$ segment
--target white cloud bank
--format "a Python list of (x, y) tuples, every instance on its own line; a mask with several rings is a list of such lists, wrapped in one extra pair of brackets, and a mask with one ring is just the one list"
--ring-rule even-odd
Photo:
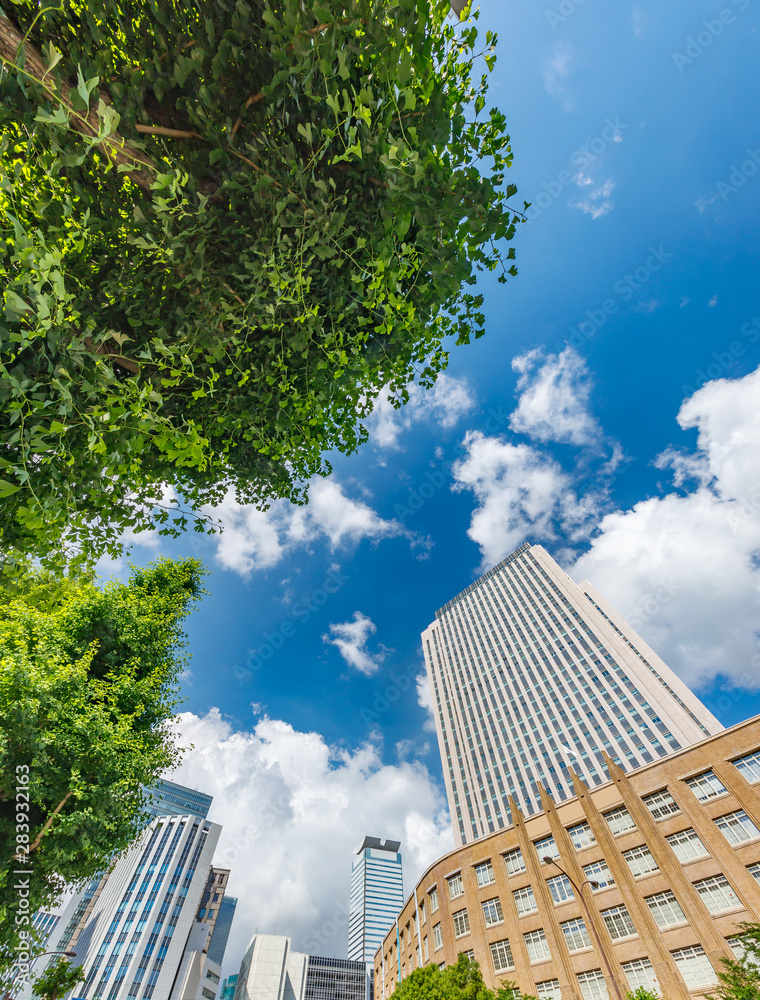
[(692, 454), (665, 453), (659, 465), (670, 464), (676, 487), (691, 483), (691, 489), (643, 500), (628, 510), (606, 514), (589, 549), (568, 571), (577, 580), (588, 578), (639, 631), (688, 684), (698, 686), (721, 674), (746, 687), (760, 687), (760, 661), (757, 632), (760, 627), (760, 369), (741, 379), (711, 381), (683, 403), (677, 419), (682, 429), (698, 429), (697, 451)]
[(324, 642), (337, 648), (346, 663), (368, 676), (376, 673), (388, 653), (383, 647), (376, 653), (369, 652), (368, 644), (369, 638), (376, 633), (377, 627), (370, 618), (356, 610), (352, 620), (348, 622), (329, 624), (329, 633), (322, 636)]
[(352, 854), (366, 835), (400, 840), (407, 892), (430, 863), (454, 847), (445, 800), (423, 765), (416, 761), (384, 766), (377, 747), (370, 743), (353, 750), (331, 748), (320, 734), (299, 732), (285, 722), (264, 718), (249, 732), (235, 732), (215, 708), (203, 717), (184, 712), (178, 726), (183, 745), (194, 745), (170, 779), (214, 794), (210, 818), (224, 827), (214, 864), (231, 869), (229, 893), (240, 898), (227, 949), (224, 975), (236, 972), (245, 948), (254, 931), (291, 935), (294, 949), (329, 956), (344, 956), (347, 939), (347, 912)]

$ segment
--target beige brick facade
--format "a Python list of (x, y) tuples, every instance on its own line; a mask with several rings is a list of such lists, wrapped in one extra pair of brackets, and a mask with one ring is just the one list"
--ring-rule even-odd
[[(575, 797), (557, 805), (545, 794), (542, 813), (525, 820), (514, 805), (515, 824), (447, 855), (427, 869), (375, 957), (375, 998), (388, 998), (399, 980), (423, 963), (454, 963), (460, 952), (473, 952), (488, 986), (514, 981), (522, 992), (553, 1000), (598, 1000), (622, 1000), (629, 989), (655, 981), (666, 1000), (683, 1000), (709, 991), (722, 957), (734, 957), (728, 940), (742, 921), (760, 921), (760, 757), (755, 767), (741, 761), (760, 750), (759, 716), (626, 775), (609, 760), (610, 782), (591, 790), (575, 777)], [(553, 855), (571, 879), (572, 897), (557, 865), (543, 864), (534, 843), (550, 836), (554, 840), (539, 852)], [(605, 876), (583, 870), (604, 860), (615, 884), (595, 889), (586, 880), (605, 881)], [(505, 857), (518, 849), (525, 869), (510, 875)], [(686, 782), (708, 774), (697, 788)], [(513, 869), (522, 866), (517, 855), (511, 854)], [(657, 803), (646, 799), (667, 792)]]

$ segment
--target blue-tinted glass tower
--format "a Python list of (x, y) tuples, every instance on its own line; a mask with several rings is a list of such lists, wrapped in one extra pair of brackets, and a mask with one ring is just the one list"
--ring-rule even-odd
[(349, 921), (348, 960), (373, 963), (375, 952), (403, 906), (404, 899), (403, 892), (402, 860), (399, 852), (400, 842), (387, 840), (383, 843), (378, 838), (366, 837), (358, 849), (352, 865)]

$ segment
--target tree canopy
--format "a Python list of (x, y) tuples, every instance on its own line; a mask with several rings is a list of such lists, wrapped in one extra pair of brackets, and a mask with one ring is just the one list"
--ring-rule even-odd
[[(43, 571), (33, 570), (20, 593), (0, 595), (0, 778), (0, 970), (18, 931), (29, 930), (28, 916), (51, 902), (66, 883), (79, 882), (108, 867), (113, 854), (129, 846), (144, 824), (143, 789), (177, 761), (179, 752), (169, 723), (176, 707), (178, 676), (184, 665), (182, 621), (202, 592), (200, 564), (190, 559), (179, 562), (160, 560), (147, 568), (133, 570), (127, 583), (112, 582), (101, 589), (87, 579), (51, 581)], [(22, 900), (15, 888), (20, 875), (25, 876), (28, 893)]]
[(0, 23), (0, 277), (5, 305), (0, 317), (0, 527), (7, 549), (46, 555), (63, 540), (75, 550), (91, 556), (120, 549), (119, 528), (181, 530), (187, 517), (160, 499), (167, 481), (185, 498), (202, 531), (198, 510), (233, 488), (240, 500), (264, 505), (277, 496), (303, 502), (308, 478), (328, 472), (327, 450), (352, 451), (366, 438), (363, 420), (381, 390), (402, 403), (412, 380), (429, 387), (447, 363), (446, 337), (462, 344), (483, 333), (482, 297), (471, 288), (480, 269), (514, 274), (512, 240), (520, 216), (506, 204), (517, 190), (504, 179), (512, 158), (504, 115), (485, 103), (496, 38), (489, 31), (480, 49), (475, 21), (452, 24), (447, 0), (196, 0), (2, 1)]
[(737, 960), (722, 959), (723, 969), (718, 973), (720, 982), (718, 989), (713, 995), (716, 1000), (756, 1000), (760, 995), (760, 923), (741, 923), (740, 928), (741, 934), (740, 938), (742, 954)]
[[(460, 953), (456, 964), (441, 970), (435, 962), (415, 970), (398, 984), (392, 995), (390, 1000), (515, 1000), (520, 995), (515, 990), (514, 984), (505, 980), (495, 992), (485, 985), (477, 961), (468, 957), (465, 953)], [(535, 997), (523, 995), (522, 1000), (535, 1000)]]

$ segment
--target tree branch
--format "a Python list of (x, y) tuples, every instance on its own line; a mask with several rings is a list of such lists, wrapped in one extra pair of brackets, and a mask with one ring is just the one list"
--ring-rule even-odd
[(68, 800), (74, 794), (70, 789), (49, 817), (34, 842), (30, 845), (29, 849), (21, 853), (16, 853), (15, 858), (20, 859), (27, 856), (37, 849), (44, 835), (50, 827), (54, 819), (60, 812)]
[[(70, 98), (72, 88), (63, 80), (54, 81), (47, 73), (45, 62), (39, 50), (28, 41), (24, 42), (24, 37), (0, 8), (0, 61), (10, 70), (20, 70), (16, 60), (23, 44), (25, 57), (23, 73), (36, 81), (49, 99), (61, 104), (71, 112), (71, 126), (82, 135), (97, 136), (100, 131), (98, 115), (89, 109), (86, 117), (75, 112)], [(102, 147), (110, 160), (117, 166), (128, 166), (133, 168), (126, 172), (132, 181), (148, 192), (154, 183), (150, 172), (155, 172), (156, 166), (142, 151), (131, 148), (118, 133), (114, 132), (103, 139)]]

